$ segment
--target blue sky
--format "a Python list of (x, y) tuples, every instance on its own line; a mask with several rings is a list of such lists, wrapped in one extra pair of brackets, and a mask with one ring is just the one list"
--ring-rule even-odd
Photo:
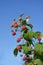
[(13, 21), (13, 18), (18, 18), (18, 16), (22, 13), (24, 13), (24, 19), (28, 14), (31, 18), (30, 19), (30, 24), (31, 22), (34, 26), (33, 30), (36, 31), (41, 31), (43, 34), (43, 0), (0, 0), (0, 65), (15, 65), (13, 64), (18, 65), (22, 65), (23, 63), (22, 59), (19, 57), (19, 55), (15, 58), (13, 54), (13, 51), (15, 47), (16, 47), (18, 43), (17, 44), (16, 39), (18, 36), (18, 33), (17, 36), (15, 36), (14, 38), (11, 34), (11, 29), (10, 25)]

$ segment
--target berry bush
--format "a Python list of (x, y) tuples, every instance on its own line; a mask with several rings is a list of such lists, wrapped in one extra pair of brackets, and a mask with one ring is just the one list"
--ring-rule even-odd
[[(18, 55), (18, 52), (21, 52), (26, 55), (24, 56), (22, 54), (20, 55), (21, 58), (23, 56), (23, 59), (22, 60), (25, 61), (24, 65), (43, 65), (43, 42), (41, 41), (43, 39), (43, 34), (40, 31), (37, 31), (35, 32), (33, 31), (33, 25), (29, 23), (30, 16), (26, 16), (26, 18), (24, 20), (22, 16), (24, 15), (22, 14), (18, 18), (17, 22), (16, 19), (14, 19), (14, 23), (13, 24), (11, 24), (11, 27), (13, 27), (14, 30), (11, 30), (11, 32), (14, 37), (16, 34), (17, 33), (17, 30), (18, 32), (20, 31), (20, 37), (18, 37), (17, 42), (18, 44), (14, 50), (14, 56), (17, 56)], [(23, 39), (25, 40), (25, 43), (21, 43), (20, 45), (19, 42)], [(37, 40), (37, 42), (36, 41)], [(19, 30), (19, 31), (18, 31)]]

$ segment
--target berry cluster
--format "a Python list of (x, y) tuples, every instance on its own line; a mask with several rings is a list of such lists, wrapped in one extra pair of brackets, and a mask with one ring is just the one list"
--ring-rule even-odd
[[(26, 16), (26, 19), (24, 19), (22, 18), (22, 15), (20, 15), (20, 17), (18, 18), (18, 21), (17, 21), (14, 19), (14, 23), (13, 24), (11, 24), (11, 27), (13, 27), (14, 28), (14, 30), (11, 30), (12, 34), (14, 36), (16, 35), (16, 33), (18, 31), (19, 28), (21, 29), (19, 30), (21, 33), (20, 33), (20, 37), (18, 37), (18, 39), (16, 40), (18, 44), (23, 39), (25, 40), (25, 43), (24, 44), (19, 44), (19, 45), (17, 45), (17, 47), (14, 49), (14, 55), (17, 56), (18, 52), (21, 52), (26, 55), (24, 56), (22, 54), (20, 55), (22, 57), (23, 56), (23, 61), (25, 61), (25, 65), (39, 65), (39, 63), (38, 62), (35, 62), (37, 59), (39, 62), (41, 62), (42, 64), (43, 65), (43, 63), (42, 63), (43, 59), (42, 58), (39, 60), (39, 58), (42, 56), (43, 57), (43, 50), (41, 50), (41, 53), (39, 48), (37, 48), (37, 46), (40, 46), (41, 48), (43, 48), (41, 44), (42, 42), (41, 41), (42, 40), (42, 36), (40, 31), (37, 31), (37, 32), (33, 32), (32, 28), (33, 28), (33, 25), (32, 24), (28, 23), (29, 19), (30, 19), (30, 16)], [(35, 45), (35, 43), (33, 39), (35, 39), (35, 41), (38, 40), (38, 43)], [(38, 56), (38, 54), (40, 55)], [(39, 61), (42, 60), (42, 61)], [(41, 55), (42, 54), (42, 55)], [(35, 61), (34, 61), (35, 60)]]

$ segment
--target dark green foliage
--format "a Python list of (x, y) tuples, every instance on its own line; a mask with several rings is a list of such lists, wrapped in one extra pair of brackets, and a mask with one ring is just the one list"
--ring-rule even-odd
[(41, 44), (38, 43), (36, 44), (35, 44), (34, 48), (36, 52), (37, 57), (41, 59), (43, 62), (43, 43), (39, 43)]
[(37, 31), (36, 34), (41, 35), (41, 32), (39, 31)]
[(28, 54), (31, 49), (30, 50), (29, 46), (27, 47), (26, 43), (24, 47), (23, 45), (22, 48), (24, 52), (22, 53), (27, 54)]
[(41, 54), (43, 51), (43, 44), (41, 43), (39, 44), (38, 42), (37, 45), (36, 43), (34, 47), (36, 51), (36, 52), (41, 55)]
[(26, 20), (21, 19), (23, 20), (19, 21), (20, 26), (26, 25)]
[(24, 39), (28, 41), (32, 41), (33, 37), (33, 32), (30, 30), (26, 30), (28, 31), (24, 32), (23, 37), (24, 35)]
[(23, 20), (22, 23), (22, 25), (26, 25), (26, 20)]
[(23, 12), (22, 15), (21, 13), (19, 17), (21, 17), (25, 14)]
[(33, 59), (30, 63), (29, 61), (27, 65), (43, 65), (43, 62), (39, 59)]
[(41, 35), (41, 32), (37, 31), (38, 32), (33, 32), (33, 36), (36, 40), (38, 36)]
[(27, 26), (30, 26), (28, 27), (33, 28), (33, 25), (31, 24), (27, 24)]
[(14, 51), (14, 56), (17, 56), (18, 52), (17, 48), (15, 48)]

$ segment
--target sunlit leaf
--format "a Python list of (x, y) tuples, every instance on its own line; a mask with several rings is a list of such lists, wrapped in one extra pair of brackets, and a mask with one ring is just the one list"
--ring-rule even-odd
[(17, 56), (18, 52), (17, 48), (15, 48), (14, 51), (14, 56)]

